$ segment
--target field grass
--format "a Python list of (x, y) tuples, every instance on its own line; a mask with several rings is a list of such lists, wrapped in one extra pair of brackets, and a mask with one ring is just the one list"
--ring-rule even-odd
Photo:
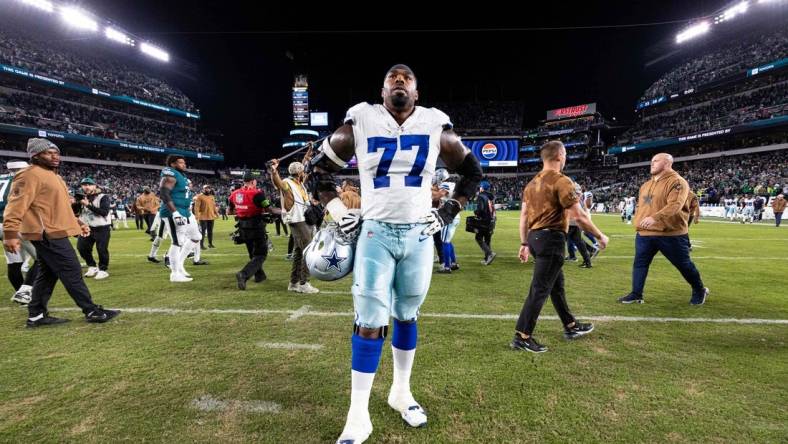
[[(101, 325), (86, 324), (60, 285), (49, 307), (54, 315), (73, 319), (64, 326), (31, 330), (24, 328), (25, 312), (8, 301), (12, 290), (3, 277), (0, 307), (0, 442), (334, 442), (343, 426), (349, 399), (349, 366), (352, 307), (349, 278), (333, 283), (313, 282), (323, 293), (309, 296), (286, 292), (290, 263), (284, 260), (286, 237), (273, 237), (276, 248), (265, 265), (269, 279), (242, 292), (235, 288), (234, 274), (243, 264), (245, 251), (229, 242), (230, 222), (218, 222), (216, 249), (205, 252), (209, 267), (188, 267), (196, 280), (188, 284), (170, 284), (164, 267), (144, 261), (150, 243), (139, 230), (113, 231), (109, 280), (87, 282), (98, 304), (128, 309), (115, 321)], [(534, 335), (551, 349), (541, 356), (514, 352), (507, 348), (534, 266), (517, 262), (517, 213), (500, 213), (493, 246), (500, 256), (486, 268), (471, 235), (459, 229), (454, 240), (462, 269), (450, 275), (434, 275), (430, 293), (423, 307), (413, 386), (414, 395), (429, 412), (429, 426), (410, 430), (385, 403), (391, 376), (391, 355), (385, 352), (369, 404), (375, 430), (368, 442), (415, 443), (460, 442), (788, 442), (788, 322), (772, 323), (626, 321), (618, 318), (597, 320), (594, 334), (575, 342), (565, 342), (549, 302)], [(703, 307), (689, 306), (690, 288), (663, 257), (656, 258), (647, 283), (645, 305), (623, 306), (614, 301), (629, 290), (635, 231), (614, 216), (598, 215), (594, 219), (611, 238), (610, 246), (588, 271), (566, 263), (568, 301), (577, 316), (788, 320), (788, 228), (704, 221), (690, 230), (696, 247), (693, 256), (711, 295)], [(312, 345), (309, 349), (268, 348), (270, 343)], [(210, 412), (196, 408), (195, 399), (209, 404), (221, 408)]]

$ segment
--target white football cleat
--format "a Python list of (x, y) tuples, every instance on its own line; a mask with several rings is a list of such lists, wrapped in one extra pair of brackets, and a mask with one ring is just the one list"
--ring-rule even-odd
[(314, 287), (308, 282), (299, 285), (299, 289), (298, 291), (305, 294), (315, 294), (320, 292), (320, 290)]
[(364, 418), (351, 418), (349, 413), (345, 426), (339, 438), (337, 439), (336, 444), (360, 444), (367, 440), (373, 430), (372, 424), (368, 412)]
[(425, 410), (418, 404), (410, 393), (404, 394), (397, 394), (393, 391), (390, 391), (388, 399), (388, 403), (391, 408), (399, 412), (403, 420), (412, 427), (422, 427), (427, 425), (427, 415)]
[(108, 278), (109, 276), (108, 272), (101, 270), (100, 270), (96, 273), (95, 278), (96, 280), (100, 280)]
[(176, 283), (185, 282), (191, 282), (193, 279), (182, 274), (176, 273), (171, 273), (170, 278), (170, 282)]
[(89, 267), (87, 271), (84, 275), (86, 277), (94, 277), (98, 272), (99, 271), (97, 267)]
[(19, 290), (15, 292), (11, 299), (14, 302), (24, 306), (29, 304), (31, 300), (31, 296), (32, 286), (22, 285)]

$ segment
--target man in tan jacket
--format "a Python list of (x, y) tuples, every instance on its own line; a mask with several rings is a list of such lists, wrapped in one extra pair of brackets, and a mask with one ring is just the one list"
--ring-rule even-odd
[(772, 202), (772, 207), (775, 217), (776, 227), (780, 227), (783, 213), (786, 207), (786, 201), (783, 194), (779, 194)]
[(632, 276), (632, 292), (617, 300), (623, 304), (643, 303), (643, 290), (651, 261), (657, 252), (661, 252), (679, 271), (692, 288), (691, 305), (700, 305), (704, 303), (709, 290), (703, 286), (700, 274), (689, 256), (688, 221), (690, 213), (688, 195), (689, 187), (685, 179), (672, 169), (673, 159), (670, 154), (660, 153), (652, 157), (650, 171), (652, 177), (640, 187), (638, 206), (634, 224), (636, 228), (636, 248)]
[(209, 245), (208, 248), (215, 248), (213, 244), (213, 236), (214, 220), (218, 218), (218, 212), (213, 189), (207, 184), (202, 187), (202, 192), (194, 198), (194, 207), (193, 212), (200, 225), (200, 229), (203, 235), (200, 244), (200, 248), (205, 250), (204, 241), (207, 235)]
[(83, 312), (88, 322), (106, 322), (118, 315), (119, 311), (105, 309), (93, 303), (91, 295), (82, 277), (80, 263), (68, 237), (78, 235), (85, 236), (90, 233), (90, 227), (78, 220), (73, 213), (66, 184), (57, 173), (60, 163), (60, 153), (58, 147), (47, 139), (33, 138), (28, 141), (27, 149), (32, 166), (21, 171), (15, 176), (4, 215), (3, 233), (4, 237), (4, 249), (9, 252), (18, 252), (21, 245), (20, 236), (31, 241), (35, 248), (40, 266), (39, 273), (33, 285), (27, 324), (28, 328), (65, 323), (69, 320), (49, 316), (47, 305), (57, 281), (61, 280), (68, 293)]
[(144, 187), (143, 193), (139, 195), (135, 202), (135, 206), (137, 214), (141, 214), (147, 226), (146, 231), (151, 237), (151, 241), (155, 238), (155, 234), (150, 231), (155, 219), (155, 216), (159, 209), (160, 201), (156, 195), (152, 193), (149, 187)]

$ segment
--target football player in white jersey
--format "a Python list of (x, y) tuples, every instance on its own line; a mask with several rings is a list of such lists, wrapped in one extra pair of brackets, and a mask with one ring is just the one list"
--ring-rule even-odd
[[(320, 151), (310, 162), (315, 193), (344, 233), (360, 230), (355, 253), (352, 288), (355, 316), (354, 333), (352, 337), (351, 400), (345, 426), (337, 442), (344, 444), (365, 442), (373, 430), (367, 405), (391, 316), (394, 318), (392, 335), (393, 379), (387, 402), (412, 428), (426, 425), (427, 415), (410, 391), (410, 378), (417, 340), (417, 315), (429, 288), (432, 271), (433, 235), (449, 224), (478, 190), (482, 172), (479, 162), (452, 130), (452, 125), (447, 115), (437, 109), (415, 106), (419, 96), (414, 72), (406, 65), (395, 65), (386, 72), (381, 93), (384, 104), (361, 103), (349, 109), (343, 125), (324, 141)], [(361, 186), (361, 214), (347, 209), (337, 195), (334, 174), (342, 170), (355, 153), (357, 159)], [(461, 176), (452, 196), (438, 209), (432, 209), (431, 183), (439, 156), (448, 169)]]
[(743, 206), (741, 223), (749, 222), (751, 224), (753, 223), (755, 215), (755, 209), (754, 205), (755, 199), (749, 195), (745, 195), (745, 197), (743, 200)]
[(636, 197), (627, 197), (625, 200), (625, 213), (627, 221), (627, 224), (631, 224), (632, 218), (635, 211), (636, 201)]
[(736, 214), (736, 200), (733, 198), (725, 198), (724, 203), (725, 213), (724, 218), (728, 219), (733, 222)]

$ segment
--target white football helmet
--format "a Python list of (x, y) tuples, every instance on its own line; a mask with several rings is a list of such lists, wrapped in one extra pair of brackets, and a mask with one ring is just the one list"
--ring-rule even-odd
[(316, 233), (312, 240), (304, 249), (303, 254), (310, 276), (325, 281), (332, 281), (340, 279), (350, 273), (353, 269), (355, 242), (350, 242), (342, 236), (336, 223), (330, 223)]
[(438, 168), (437, 170), (436, 168), (433, 178), (433, 185), (438, 185), (447, 180), (450, 176), (450, 174), (448, 170), (444, 168)]

